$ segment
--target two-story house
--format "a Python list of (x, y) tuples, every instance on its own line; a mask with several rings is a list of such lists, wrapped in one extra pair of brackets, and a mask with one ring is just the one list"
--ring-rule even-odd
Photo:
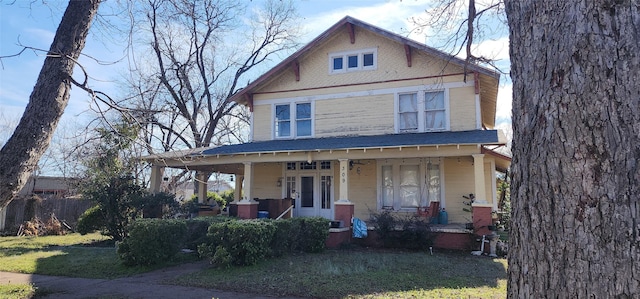
[(494, 126), (499, 74), (489, 69), (472, 64), (422, 44), (350, 17), (346, 17), (337, 23), (236, 94), (233, 99), (251, 109), (251, 142), (240, 144), (170, 153), (145, 157), (154, 165), (153, 186), (158, 186), (162, 167), (176, 167), (235, 175), (238, 215), (247, 218), (255, 217), (254, 198), (294, 198), (293, 216), (321, 216), (330, 219), (349, 221), (352, 216), (367, 220), (372, 211), (390, 210), (399, 213), (414, 213), (429, 207), (447, 208), (450, 223), (470, 222), (471, 215), (464, 211), (463, 195), (475, 194), (474, 213), (482, 213), (483, 221), (490, 221), (492, 211), (497, 210), (495, 170), (506, 170), (511, 159), (491, 150), (505, 144), (506, 140)]

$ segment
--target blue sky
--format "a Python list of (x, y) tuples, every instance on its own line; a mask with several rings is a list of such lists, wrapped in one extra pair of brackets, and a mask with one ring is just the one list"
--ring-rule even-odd
[[(303, 44), (311, 40), (346, 15), (354, 17), (387, 30), (404, 35), (413, 28), (409, 18), (424, 16), (424, 10), (428, 5), (429, 0), (299, 0), (295, 2), (302, 19), (304, 37), (299, 41)], [(29, 5), (33, 1), (19, 0), (12, 5), (0, 0), (0, 55), (16, 54), (21, 48), (18, 43), (40, 49), (48, 49), (67, 2), (63, 0), (50, 0), (45, 7), (39, 2)], [(27, 51), (18, 57), (4, 58), (0, 70), (0, 145), (4, 142), (13, 129), (11, 128), (19, 119), (26, 105), (44, 58), (41, 52)], [(126, 69), (126, 63), (102, 65), (90, 59), (83, 58), (79, 60), (91, 75), (93, 89), (118, 93), (116, 81)], [(124, 54), (117, 41), (105, 42), (104, 37), (94, 26), (82, 53), (112, 62), (122, 59)], [(86, 94), (75, 89), (72, 93), (70, 101), (61, 124), (78, 122), (90, 107), (90, 102)], [(510, 81), (503, 76), (498, 101), (497, 121), (503, 129), (510, 128), (511, 94)], [(497, 36), (494, 40), (485, 42), (478, 47), (484, 53), (491, 53), (495, 57), (502, 59), (500, 63), (508, 72), (508, 42), (506, 36)], [(429, 40), (419, 33), (408, 36), (422, 43), (429, 44)], [(74, 77), (79, 77), (77, 70)]]

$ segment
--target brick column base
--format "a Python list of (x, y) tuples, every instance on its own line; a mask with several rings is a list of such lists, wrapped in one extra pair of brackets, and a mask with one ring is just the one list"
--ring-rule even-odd
[(354, 214), (354, 204), (351, 202), (339, 202), (339, 201), (334, 203), (334, 217), (336, 221), (343, 221), (344, 228), (345, 227), (350, 227), (351, 221), (351, 219)]
[(491, 205), (483, 204), (477, 204), (473, 203), (473, 218), (474, 232), (478, 235), (488, 235), (492, 233), (488, 228), (488, 226), (493, 224), (492, 221), (492, 209)]
[(258, 212), (258, 202), (249, 201), (243, 202), (245, 201), (240, 201), (238, 202), (237, 203), (237, 214), (240, 219), (253, 219), (257, 218)]

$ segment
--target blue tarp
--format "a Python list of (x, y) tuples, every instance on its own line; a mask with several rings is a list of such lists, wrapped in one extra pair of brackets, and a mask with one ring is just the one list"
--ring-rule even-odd
[(367, 227), (366, 223), (358, 218), (353, 218), (353, 237), (356, 238), (366, 238), (367, 236)]

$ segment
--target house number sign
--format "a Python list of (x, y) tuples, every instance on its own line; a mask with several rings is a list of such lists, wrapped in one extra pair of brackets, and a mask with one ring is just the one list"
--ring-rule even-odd
[(342, 166), (341, 169), (341, 179), (342, 183), (346, 183), (346, 174), (347, 176), (346, 170), (346, 166)]

